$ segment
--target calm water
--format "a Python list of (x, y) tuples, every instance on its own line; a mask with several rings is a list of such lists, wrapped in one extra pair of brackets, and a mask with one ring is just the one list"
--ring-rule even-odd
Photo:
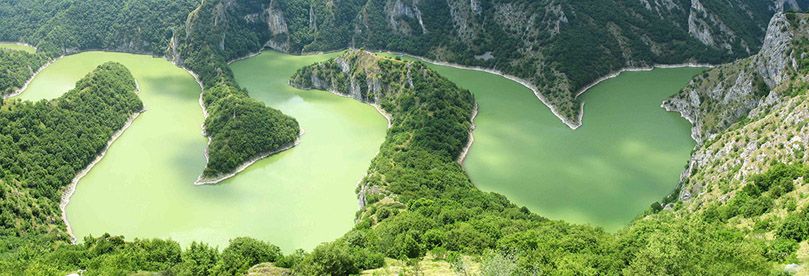
[(333, 240), (351, 228), (358, 205), (354, 190), (383, 141), (386, 130), (385, 120), (372, 107), (322, 91), (299, 91), (285, 84), (296, 68), (327, 58), (323, 56), (293, 57), (274, 55), (264, 55), (233, 65), (237, 76), (255, 97), (297, 118), (306, 132), (298, 147), (258, 162), (239, 175), (217, 186), (194, 186), (193, 182), (202, 171), (205, 163), (203, 156), (206, 140), (201, 134), (202, 114), (198, 103), (199, 87), (188, 73), (164, 60), (140, 55), (98, 52), (89, 52), (63, 58), (44, 70), (20, 97), (29, 100), (57, 97), (71, 88), (76, 81), (105, 61), (118, 61), (129, 68), (141, 86), (140, 96), (147, 110), (113, 145), (104, 159), (81, 181), (67, 209), (69, 220), (77, 236), (98, 235), (107, 232), (133, 238), (157, 237), (174, 239), (186, 245), (193, 241), (203, 241), (222, 247), (233, 237), (250, 236), (277, 244), (285, 250), (300, 248), (310, 249), (322, 242)]
[(583, 126), (574, 131), (563, 124), (538, 100), (530, 90), (517, 83), (492, 74), (440, 66), (432, 66), (445, 76), (474, 93), (479, 105), (479, 114), (476, 120), (475, 141), (464, 165), (474, 183), (483, 190), (497, 192), (543, 216), (578, 223), (587, 223), (613, 230), (621, 228), (653, 203), (671, 192), (677, 184), (694, 144), (690, 137), (690, 124), (675, 113), (669, 113), (660, 107), (662, 100), (680, 90), (691, 77), (703, 70), (694, 68), (659, 69), (649, 72), (628, 72), (599, 84), (584, 95), (585, 111)]

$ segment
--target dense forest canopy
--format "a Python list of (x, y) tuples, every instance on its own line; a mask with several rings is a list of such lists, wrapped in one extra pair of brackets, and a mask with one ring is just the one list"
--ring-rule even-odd
[(25, 51), (0, 48), (0, 68), (4, 68), (0, 72), (0, 98), (5, 97), (13, 93), (22, 88), (27, 81), (32, 77), (34, 73), (46, 63), (47, 57), (42, 54), (33, 54)]

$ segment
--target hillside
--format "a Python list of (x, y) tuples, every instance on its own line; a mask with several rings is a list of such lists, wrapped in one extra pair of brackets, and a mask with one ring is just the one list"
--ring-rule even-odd
[(682, 186), (674, 202), (666, 207), (683, 216), (697, 215), (710, 222), (728, 225), (773, 245), (767, 254), (784, 263), (806, 263), (809, 259), (806, 240), (809, 236), (806, 217), (809, 170), (809, 157), (805, 154), (809, 141), (809, 104), (806, 93), (809, 84), (806, 47), (809, 43), (809, 16), (805, 14), (788, 13), (776, 15), (772, 21), (762, 51), (755, 56), (715, 68), (696, 78), (677, 96), (665, 103), (666, 107), (679, 111), (694, 124), (695, 137), (702, 142), (694, 153), (682, 180)]
[[(343, 49), (349, 47), (400, 51), (437, 60), (495, 69), (533, 83), (546, 102), (571, 128), (580, 125), (580, 107), (579, 92), (602, 77), (625, 67), (644, 67), (656, 64), (699, 63), (722, 63), (757, 53), (763, 40), (768, 21), (776, 11), (809, 8), (809, 1), (801, 0), (752, 1), (746, 0), (717, 1), (713, 0), (671, 1), (573, 1), (555, 0), (533, 1), (430, 1), (388, 0), (310, 1), (306, 0), (260, 1), (205, 0), (197, 7), (190, 1), (172, 1), (166, 6), (160, 0), (134, 1), (120, 0), (97, 6), (85, 1), (65, 1), (66, 10), (39, 2), (11, 3), (0, 6), (1, 24), (10, 27), (0, 32), (0, 39), (25, 41), (40, 46), (44, 51), (55, 53), (97, 48), (165, 55), (179, 63), (203, 62), (196, 55), (217, 55), (220, 61), (204, 61), (206, 67), (255, 52), (264, 47), (294, 53)], [(189, 66), (204, 78), (205, 68)], [(102, 32), (104, 23), (113, 26), (111, 32)], [(223, 66), (215, 65), (222, 71), (228, 71)]]
[(368, 0), (318, 1), (294, 0), (112, 1), (11, 1), (0, 5), (0, 39), (30, 42), (47, 58), (94, 48), (161, 55), (195, 72), (204, 89), (200, 102), (209, 114), (204, 125), (211, 155), (204, 177), (222, 176), (243, 163), (295, 140), (300, 131), (296, 120), (255, 101), (235, 81), (227, 62), (267, 47), (293, 53), (360, 47), (401, 51), (433, 59), (496, 69), (535, 83), (548, 104), (572, 127), (579, 125), (577, 92), (599, 78), (625, 67), (643, 67), (661, 63), (741, 61), (717, 67), (698, 77), (664, 106), (678, 111), (695, 124), (695, 137), (700, 143), (676, 193), (617, 233), (543, 218), (499, 195), (477, 190), (456, 159), (468, 144), (475, 97), (421, 63), (378, 56), (362, 50), (351, 50), (337, 58), (300, 69), (289, 83), (299, 88), (327, 90), (378, 106), (392, 117), (387, 138), (356, 191), (362, 206), (351, 231), (310, 251), (281, 252), (278, 247), (249, 238), (237, 238), (220, 251), (201, 242), (184, 249), (175, 242), (161, 239), (129, 240), (116, 236), (87, 237), (82, 244), (69, 244), (57, 208), (63, 187), (102, 150), (109, 137), (142, 107), (134, 93), (135, 85), (123, 66), (107, 63), (59, 99), (34, 103), (7, 100), (0, 109), (0, 190), (3, 200), (0, 207), (0, 270), (15, 274), (66, 274), (82, 270), (85, 274), (114, 275), (147, 272), (187, 275), (231, 275), (244, 273), (253, 265), (267, 262), (301, 275), (353, 274), (394, 264), (438, 261), (463, 274), (470, 259), (480, 271), (526, 275), (538, 274), (715, 275), (739, 274), (760, 275), (784, 272), (784, 265), (809, 262), (809, 207), (807, 201), (807, 96), (807, 15), (778, 11), (809, 6), (806, 1), (693, 0), (525, 1), (488, 0), (452, 1)]
[(0, 72), (0, 103), (2, 103), (2, 98), (6, 98), (23, 88), (29, 79), (46, 63), (47, 59), (43, 54), (33, 54), (23, 51), (7, 49), (0, 49), (0, 68), (5, 69)]
[(777, 13), (771, 21), (761, 51), (753, 56), (709, 70), (689, 83), (679, 94), (665, 102), (664, 106), (667, 110), (679, 112), (694, 125), (692, 133), (695, 140), (702, 142), (721, 132), (738, 121), (766, 113), (767, 109), (798, 92), (801, 82), (794, 79), (803, 79), (806, 48), (809, 43), (809, 27), (805, 14), (787, 13)]

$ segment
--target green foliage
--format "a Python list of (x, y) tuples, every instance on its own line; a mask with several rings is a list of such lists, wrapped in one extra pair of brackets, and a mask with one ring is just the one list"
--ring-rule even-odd
[(182, 263), (172, 268), (172, 273), (180, 275), (190, 275), (197, 276), (212, 275), (214, 271), (213, 269), (220, 257), (217, 249), (211, 247), (204, 243), (193, 242), (190, 247), (183, 252), (181, 256)]
[(726, 220), (739, 215), (747, 218), (759, 216), (767, 212), (773, 208), (775, 200), (794, 189), (794, 181), (799, 178), (809, 176), (809, 167), (802, 164), (794, 164), (788, 165), (781, 163), (776, 163), (763, 173), (751, 177), (750, 183), (746, 185), (727, 203), (717, 209), (710, 210), (710, 212), (716, 212), (708, 215), (722, 220)]
[(343, 240), (339, 240), (334, 242), (321, 244), (317, 247), (300, 262), (295, 268), (295, 272), (305, 275), (349, 275), (359, 273), (361, 270), (380, 267), (384, 264), (384, 259), (381, 254), (376, 253), (372, 253), (365, 249), (358, 247), (351, 247)]
[(215, 275), (232, 275), (243, 274), (252, 266), (264, 262), (273, 262), (277, 260), (281, 257), (280, 249), (276, 246), (250, 238), (242, 237), (231, 240), (229, 246), (223, 250), (219, 260), (212, 270)]
[(778, 228), (776, 233), (778, 237), (786, 239), (790, 239), (798, 242), (809, 239), (809, 214), (806, 209), (800, 212), (789, 214), (782, 222)]
[[(31, 78), (34, 72), (45, 64), (47, 58), (41, 54), (32, 54), (24, 51), (5, 49), (0, 49), (0, 68), (4, 68), (0, 72), (0, 98), (14, 92), (25, 84), (27, 80)], [(1, 107), (3, 102), (0, 102)]]
[(623, 274), (634, 275), (718, 275), (751, 274), (757, 275), (768, 274), (768, 266), (763, 256), (763, 246), (745, 238), (743, 233), (720, 224), (710, 223), (697, 219), (679, 218), (669, 212), (660, 214), (637, 221), (617, 235), (618, 263), (627, 265), (622, 270)]
[(796, 252), (799, 246), (798, 242), (791, 239), (780, 238), (771, 242), (769, 246), (765, 255), (768, 259), (773, 261), (782, 263), (787, 261), (791, 258), (794, 258)]
[(34, 0), (30, 1), (7, 1), (0, 4), (0, 11), (4, 11), (0, 17), (0, 39), (7, 41), (25, 41), (37, 47), (39, 51), (53, 57), (83, 49), (104, 49), (163, 54), (172, 36), (172, 29), (181, 26), (189, 12), (199, 3), (194, 0), (101, 0), (90, 1), (68, 0), (57, 1), (43, 0)]

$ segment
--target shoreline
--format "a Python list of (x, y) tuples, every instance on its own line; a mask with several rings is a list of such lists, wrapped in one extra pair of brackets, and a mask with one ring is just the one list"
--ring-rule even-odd
[(400, 52), (384, 51), (385, 53), (398, 54), (436, 65), (450, 67), (458, 69), (478, 71), (497, 75), (520, 84), (532, 91), (534, 94), (551, 112), (555, 116), (564, 124), (574, 130), (581, 126), (581, 113), (580, 111), (579, 122), (572, 122), (560, 114), (554, 106), (550, 104), (545, 96), (540, 93), (537, 87), (525, 80), (512, 75), (507, 74), (499, 70), (486, 68), (478, 66), (469, 66), (453, 63), (433, 60), (423, 57)]
[(681, 63), (679, 64), (655, 64), (650, 66), (642, 67), (628, 67), (609, 73), (609, 74), (597, 79), (584, 87), (577, 92), (574, 99), (584, 94), (590, 89), (602, 82), (616, 77), (625, 72), (646, 72), (651, 71), (658, 68), (662, 69), (681, 68), (713, 68), (717, 66), (712, 64), (688, 63)]
[(12, 98), (18, 96), (23, 93), (38, 75), (51, 65), (64, 57), (64, 55), (51, 60), (44, 64), (32, 74), (32, 76), (25, 82), (23, 86), (15, 90), (15, 92), (9, 94), (2, 97), (4, 100)]
[[(193, 185), (199, 186), (210, 185), (216, 185), (224, 181), (237, 175), (242, 172), (255, 163), (263, 159), (276, 154), (293, 148), (301, 143), (301, 139), (305, 132), (301, 129), (300, 133), (294, 142), (286, 145), (276, 150), (264, 153), (254, 158), (249, 160), (238, 167), (232, 172), (224, 175), (213, 178), (204, 178), (200, 175)], [(206, 147), (206, 153), (205, 155), (206, 161), (208, 160), (207, 149)], [(210, 137), (209, 140), (210, 143)]]
[[(239, 166), (232, 172), (225, 175), (212, 178), (205, 178), (201, 175), (192, 183), (197, 186), (212, 185), (218, 184), (237, 175), (255, 163), (270, 156), (290, 149), (300, 144), (301, 138), (305, 131), (301, 128), (298, 136), (294, 142), (286, 145), (276, 150), (264, 153), (247, 161)], [(198, 102), (203, 114), (203, 123), (201, 126), (201, 135), (207, 138), (207, 143), (203, 153), (207, 166), (209, 159), (209, 150), (212, 138), (208, 136), (205, 130), (204, 122), (209, 116), (209, 114), (203, 100), (204, 90), (204, 86), (196, 73), (182, 66), (176, 65), (190, 74), (198, 84), (201, 90), (199, 95)], [(238, 59), (237, 60), (243, 59), (258, 55), (259, 53), (255, 53), (248, 56)]]
[(476, 125), (474, 121), (477, 116), (479, 112), (479, 106), (476, 102), (470, 120), (471, 124), (468, 132), (469, 138), (467, 144), (462, 151), (457, 161), (462, 167), (468, 154), (474, 142), (474, 132), (476, 128)]
[(16, 41), (0, 41), (0, 43), (7, 44), (16, 44), (14, 45), (29, 47), (34, 49), (34, 53), (36, 53), (38, 50), (39, 49), (35, 46), (24, 42)]
[(387, 123), (387, 129), (393, 128), (392, 127), (392, 116), (383, 109), (381, 107), (379, 104), (375, 104), (367, 103), (370, 105), (374, 107), (379, 114), (380, 114), (386, 119)]
[(113, 133), (112, 137), (108, 140), (106, 145), (99, 155), (96, 156), (96, 159), (76, 175), (68, 186), (63, 192), (60, 202), (61, 217), (66, 226), (66, 230), (70, 238), (71, 244), (76, 244), (77, 240), (72, 230), (72, 228), (67, 218), (66, 208), (67, 208), (80, 180), (90, 172), (106, 155), (106, 154), (113, 144), (116, 141), (121, 137), (126, 130), (132, 126), (134, 122), (142, 113), (146, 112), (145, 109), (133, 114), (120, 129)]

